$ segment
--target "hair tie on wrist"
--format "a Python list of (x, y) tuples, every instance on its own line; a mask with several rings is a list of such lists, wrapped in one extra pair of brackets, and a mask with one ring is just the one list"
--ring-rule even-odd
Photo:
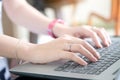
[(19, 39), (16, 45), (15, 54), (17, 62), (17, 64), (22, 64), (23, 60), (20, 59), (18, 53), (19, 48), (22, 41), (20, 40)]
[(64, 21), (60, 19), (55, 19), (57, 20), (53, 20), (48, 26), (48, 34), (54, 38), (56, 38), (56, 37), (53, 32), (53, 28), (54, 28), (56, 23), (59, 23), (64, 24)]

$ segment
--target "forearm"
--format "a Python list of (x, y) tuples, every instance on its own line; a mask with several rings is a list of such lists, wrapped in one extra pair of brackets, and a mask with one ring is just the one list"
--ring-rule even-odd
[[(17, 24), (18, 24), (22, 25), (26, 27), (31, 31), (35, 33), (47, 33), (49, 22), (50, 24), (52, 20), (45, 16), (41, 13), (31, 6), (24, 0), (3, 0), (3, 4), (6, 11), (11, 20)], [(69, 30), (65, 29), (67, 27), (64, 25), (60, 25), (62, 24), (57, 23), (53, 29), (53, 33), (57, 36), (55, 37), (58, 37), (66, 33), (66, 32), (70, 32)]]
[(26, 27), (31, 31), (37, 33), (43, 32), (46, 33), (47, 28), (48, 24), (52, 21), (51, 20), (42, 14), (34, 8), (28, 4), (25, 0), (3, 0), (3, 4), (6, 11), (11, 20), (17, 24), (22, 25)]
[[(27, 50), (29, 45), (31, 44), (29, 43), (25, 42), (27, 43), (23, 42), (19, 43), (19, 40), (15, 38), (4, 35), (0, 35), (0, 56), (6, 57), (9, 58), (17, 58), (18, 55), (18, 58), (25, 60), (27, 60), (26, 55), (28, 57), (29, 56), (28, 53), (26, 53)], [(17, 53), (17, 57), (16, 55)]]

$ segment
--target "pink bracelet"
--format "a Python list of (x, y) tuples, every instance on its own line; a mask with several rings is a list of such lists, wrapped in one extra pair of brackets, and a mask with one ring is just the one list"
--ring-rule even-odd
[(64, 24), (64, 21), (60, 19), (56, 19), (58, 20), (53, 20), (48, 26), (48, 34), (54, 38), (56, 38), (56, 37), (53, 32), (53, 27), (55, 27), (55, 24), (58, 23)]

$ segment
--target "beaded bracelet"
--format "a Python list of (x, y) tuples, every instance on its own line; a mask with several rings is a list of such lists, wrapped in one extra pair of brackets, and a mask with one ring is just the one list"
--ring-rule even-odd
[(53, 32), (53, 27), (55, 27), (55, 24), (58, 23), (64, 24), (64, 21), (60, 19), (55, 19), (57, 20), (53, 20), (48, 26), (48, 34), (54, 38), (56, 38), (56, 37)]

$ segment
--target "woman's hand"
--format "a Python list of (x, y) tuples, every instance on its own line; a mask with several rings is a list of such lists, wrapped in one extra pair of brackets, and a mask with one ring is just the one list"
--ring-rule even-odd
[[(81, 39), (89, 37), (92, 38), (93, 42), (95, 43), (96, 47), (101, 48), (102, 46), (100, 42), (99, 38), (102, 40), (103, 44), (103, 45), (108, 46), (109, 46), (109, 45), (111, 42), (110, 38), (108, 34), (105, 30), (104, 28), (99, 28), (93, 27), (86, 25), (79, 27), (66, 27), (62, 25), (58, 24), (58, 26), (57, 24), (53, 30), (54, 34), (59, 37), (60, 36), (66, 34), (76, 37), (81, 38), (83, 38)], [(61, 26), (63, 27), (60, 27)]]
[(73, 37), (66, 35), (64, 36), (63, 36), (54, 40), (51, 41), (47, 43), (41, 44), (36, 44), (29, 47), (26, 53), (29, 55), (25, 57), (27, 58), (27, 60), (34, 63), (46, 63), (56, 61), (62, 59), (67, 59), (72, 60), (82, 65), (87, 65), (87, 62), (86, 62), (75, 53), (79, 53), (83, 55), (89, 59), (90, 60), (94, 62), (96, 62), (100, 57), (100, 56), (92, 46), (90, 46), (90, 44), (83, 40), (78, 38)]

